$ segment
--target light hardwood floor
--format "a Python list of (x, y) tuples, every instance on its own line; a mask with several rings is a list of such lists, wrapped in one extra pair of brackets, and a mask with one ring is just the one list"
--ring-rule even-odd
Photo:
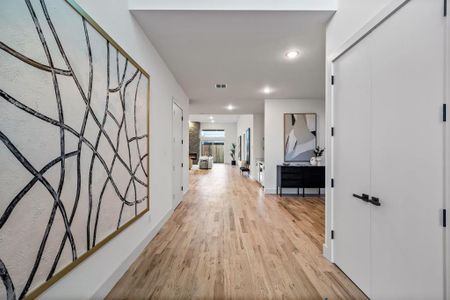
[(256, 182), (240, 175), (237, 168), (223, 165), (215, 165), (211, 171), (193, 170), (190, 175), (190, 189), (172, 216), (109, 294), (108, 299), (313, 299), (367, 299), (364, 295), (341, 271), (322, 256), (322, 245), (324, 241), (324, 200), (320, 198), (283, 197), (264, 195), (262, 189)]

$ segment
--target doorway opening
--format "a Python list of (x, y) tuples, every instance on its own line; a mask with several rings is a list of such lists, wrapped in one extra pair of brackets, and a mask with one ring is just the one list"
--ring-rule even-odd
[(183, 143), (184, 145), (183, 136), (183, 110), (176, 103), (173, 99), (172, 129), (172, 158), (173, 164), (172, 168), (173, 184), (173, 208), (175, 209), (179, 204), (182, 200), (183, 193), (184, 189), (183, 184)]
[(216, 163), (224, 163), (224, 142), (220, 141), (203, 141), (202, 144), (201, 150), (202, 156), (214, 157), (213, 158), (213, 162)]

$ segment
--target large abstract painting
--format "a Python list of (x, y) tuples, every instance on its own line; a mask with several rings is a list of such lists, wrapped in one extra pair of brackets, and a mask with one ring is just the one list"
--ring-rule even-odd
[(251, 148), (250, 129), (249, 127), (246, 131), (245, 136), (245, 159), (248, 165), (249, 163), (249, 166), (251, 162), (250, 158)]
[(289, 113), (290, 114), (284, 114), (284, 160), (287, 162), (303, 162), (310, 161), (310, 159), (314, 154), (314, 150), (317, 144), (317, 117), (315, 113), (297, 113), (293, 114)]
[(238, 160), (241, 161), (242, 159), (242, 136), (240, 135), (238, 139)]
[(71, 0), (1, 0), (0, 6), (0, 299), (19, 299), (36, 296), (122, 230), (149, 210), (149, 127), (148, 118), (149, 96), (149, 75), (133, 60), (83, 11)]

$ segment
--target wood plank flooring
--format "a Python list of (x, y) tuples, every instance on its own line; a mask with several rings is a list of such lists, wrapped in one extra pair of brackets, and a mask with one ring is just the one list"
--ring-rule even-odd
[(190, 189), (179, 206), (160, 232), (149, 244), (143, 252), (109, 294), (107, 299), (313, 299), (368, 299), (341, 271), (322, 256), (322, 245), (324, 241), (324, 200), (320, 198), (283, 197), (264, 195), (261, 187), (255, 182), (240, 175), (238, 169), (224, 165), (215, 165), (212, 170), (192, 170), (190, 176)]

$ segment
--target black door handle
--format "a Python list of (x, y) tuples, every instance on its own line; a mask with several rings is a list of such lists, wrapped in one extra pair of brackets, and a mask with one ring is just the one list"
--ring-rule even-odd
[(369, 199), (369, 195), (365, 194), (360, 195), (354, 194), (353, 193), (353, 197), (357, 198), (364, 201), (364, 202), (368, 202), (370, 201)]
[(381, 206), (381, 204), (379, 198), (375, 197), (371, 197), (371, 199), (369, 201), (370, 203), (376, 206)]

